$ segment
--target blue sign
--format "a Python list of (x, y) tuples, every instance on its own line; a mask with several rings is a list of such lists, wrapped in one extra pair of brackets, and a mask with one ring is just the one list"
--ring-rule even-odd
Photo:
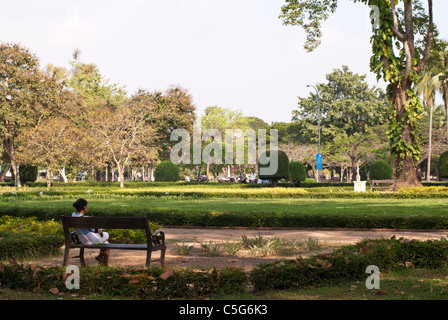
[(316, 159), (316, 170), (322, 170), (323, 168), (323, 155), (321, 154), (317, 154)]

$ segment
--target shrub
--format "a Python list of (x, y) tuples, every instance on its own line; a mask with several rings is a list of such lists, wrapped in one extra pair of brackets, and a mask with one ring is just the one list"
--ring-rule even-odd
[[(84, 267), (81, 271), (80, 284), (80, 289), (75, 291), (77, 295), (104, 295), (110, 297), (122, 297), (147, 300), (154, 299), (185, 299), (192, 298), (197, 299), (219, 293), (230, 294), (236, 294), (245, 292), (248, 278), (247, 274), (241, 269), (226, 268), (219, 270), (213, 268), (209, 270), (197, 270), (177, 269), (164, 273), (160, 267), (154, 267), (145, 270), (129, 268)], [(0, 266), (4, 270), (0, 274), (0, 284), (14, 290), (19, 289), (23, 291), (48, 293), (50, 289), (55, 290), (60, 293), (72, 293), (66, 288), (64, 279), (65, 269), (61, 267), (45, 268), (14, 264), (10, 266)]]
[(439, 163), (438, 171), (440, 180), (441, 179), (444, 178), (444, 179), (448, 178), (448, 151), (446, 151), (440, 156)]
[[(19, 168), (20, 181), (23, 184), (30, 182), (32, 183), (36, 181), (38, 176), (38, 167), (30, 165), (20, 165)], [(14, 181), (15, 177), (13, 172), (11, 169), (12, 175), (12, 181)]]
[(295, 161), (291, 161), (289, 165), (290, 178), (291, 182), (295, 182), (297, 181), (301, 182), (306, 180), (306, 169), (304, 165), (300, 162)]
[(448, 245), (446, 240), (431, 240), (423, 242), (419, 240), (393, 239), (365, 240), (353, 245), (343, 247), (331, 253), (327, 253), (305, 258), (300, 258), (293, 260), (285, 260), (257, 266), (250, 274), (250, 279), (256, 290), (262, 291), (276, 289), (280, 290), (284, 289), (299, 288), (308, 286), (333, 285), (339, 284), (345, 281), (351, 281), (365, 279), (365, 271), (368, 265), (375, 265), (384, 273), (393, 270), (411, 268), (441, 268), (447, 266)]
[(170, 161), (162, 161), (156, 168), (154, 173), (156, 182), (157, 181), (171, 181), (173, 182), (178, 181), (179, 177), (179, 167), (175, 164)]
[[(269, 163), (265, 164), (261, 162), (259, 164), (259, 178), (263, 180), (270, 180), (275, 188), (278, 181), (282, 179), (289, 179), (289, 159), (285, 152), (278, 150), (278, 161), (277, 170), (275, 173), (266, 175), (261, 174), (261, 168), (268, 168), (272, 165), (271, 160)], [(271, 151), (267, 151), (260, 156), (261, 159), (266, 158), (272, 156), (275, 156), (275, 152), (271, 155)]]
[(0, 218), (0, 261), (4, 261), (13, 259), (22, 260), (33, 258), (44, 255), (58, 253), (60, 248), (64, 242), (64, 238), (62, 234), (62, 230), (59, 224), (53, 220), (44, 222), (39, 221), (35, 218), (13, 218), (9, 216), (4, 216)]
[(371, 180), (387, 180), (392, 179), (393, 171), (391, 167), (387, 162), (383, 160), (379, 160), (372, 164), (370, 170), (370, 174), (369, 176)]

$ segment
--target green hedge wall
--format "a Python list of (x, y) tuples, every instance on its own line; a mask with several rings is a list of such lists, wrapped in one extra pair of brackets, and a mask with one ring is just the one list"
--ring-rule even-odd
[(227, 268), (221, 270), (211, 269), (192, 270), (182, 269), (173, 270), (166, 274), (160, 267), (153, 267), (145, 270), (129, 268), (128, 269), (107, 267), (86, 267), (80, 268), (80, 290), (70, 290), (66, 288), (65, 279), (65, 268), (60, 267), (48, 268), (42, 268), (35, 266), (13, 264), (4, 266), (0, 264), (0, 283), (10, 289), (41, 293), (46, 293), (50, 291), (54, 293), (85, 295), (102, 295), (110, 297), (123, 297), (148, 300), (155, 299), (196, 299), (219, 293), (228, 294), (237, 294), (245, 291), (248, 280), (248, 276), (243, 270)]

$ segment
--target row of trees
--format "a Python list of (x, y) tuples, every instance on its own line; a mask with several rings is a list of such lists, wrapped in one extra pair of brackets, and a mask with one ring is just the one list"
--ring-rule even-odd
[(121, 184), (124, 180), (124, 166), (151, 166), (169, 154), (170, 135), (172, 130), (180, 128), (191, 130), (193, 121), (196, 116), (192, 98), (184, 89), (177, 87), (170, 87), (165, 92), (140, 90), (128, 98), (124, 88), (111, 84), (101, 74), (95, 65), (81, 62), (79, 58), (79, 51), (74, 53), (70, 71), (50, 65), (41, 70), (38, 58), (26, 48), (16, 44), (2, 43), (0, 47), (0, 136), (4, 151), (2, 163), (8, 163), (12, 169), (16, 186), (21, 186), (19, 164), (33, 164), (47, 169), (47, 178), (49, 182), (51, 171), (57, 171), (66, 178), (66, 168), (73, 168), (75, 172), (83, 168), (91, 168), (93, 172), (102, 167), (117, 169)]
[[(196, 115), (191, 96), (183, 88), (171, 87), (164, 92), (140, 90), (128, 98), (124, 88), (110, 83), (101, 74), (95, 65), (81, 62), (76, 51), (71, 62), (71, 71), (49, 65), (41, 72), (38, 60), (29, 50), (14, 44), (3, 44), (0, 48), (2, 62), (1, 67), (1, 121), (0, 129), (4, 150), (2, 161), (11, 165), (16, 186), (21, 186), (19, 164), (33, 164), (47, 169), (47, 182), (52, 172), (57, 172), (65, 181), (82, 169), (91, 168), (94, 177), (97, 169), (104, 168), (106, 182), (111, 172), (117, 171), (119, 179), (123, 184), (125, 167), (142, 168), (142, 173), (151, 176), (157, 163), (170, 158), (170, 151), (173, 144), (170, 140), (171, 131), (182, 128), (191, 132)], [(322, 144), (326, 168), (333, 174), (339, 174), (339, 179), (354, 180), (359, 167), (363, 173), (368, 170), (370, 164), (379, 159), (393, 163), (393, 158), (387, 136), (389, 101), (385, 92), (367, 84), (365, 75), (361, 76), (352, 72), (346, 65), (327, 75), (326, 82), (317, 84), (322, 113), (319, 117), (316, 93), (299, 99), (299, 108), (292, 111), (292, 122), (268, 124), (259, 118), (245, 116), (242, 112), (216, 106), (208, 107), (201, 118), (201, 130), (216, 129), (223, 133), (228, 129), (255, 130), (278, 129), (280, 147), (292, 161), (300, 161), (310, 170), (314, 170), (317, 149), (318, 125), (317, 120), (321, 118)], [(422, 156), (416, 165), (431, 164), (431, 154), (436, 159), (446, 148), (446, 108), (434, 108), (435, 93), (440, 90), (446, 98), (442, 79), (446, 65), (447, 45), (441, 41), (438, 52), (434, 47), (427, 67), (416, 88), (417, 92), (422, 95), (426, 111), (421, 115), (425, 118), (422, 139)], [(203, 163), (199, 165), (181, 166), (184, 172), (204, 173), (226, 171), (228, 166)], [(240, 165), (238, 171), (256, 170), (256, 166)]]

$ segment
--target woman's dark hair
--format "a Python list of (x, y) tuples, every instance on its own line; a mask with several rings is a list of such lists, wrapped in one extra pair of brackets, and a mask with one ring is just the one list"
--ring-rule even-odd
[(76, 210), (78, 212), (82, 211), (85, 206), (87, 205), (87, 201), (84, 199), (78, 199), (73, 205), (73, 206)]

